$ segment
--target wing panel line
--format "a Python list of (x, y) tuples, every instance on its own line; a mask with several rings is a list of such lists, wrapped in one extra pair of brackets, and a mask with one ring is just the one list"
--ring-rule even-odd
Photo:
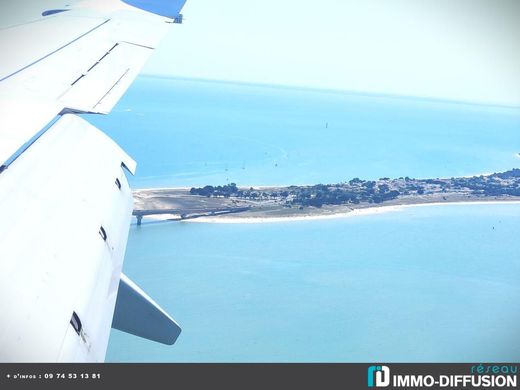
[(85, 36), (97, 29), (105, 24), (111, 20), (109, 19), (108, 19), (103, 22), (69, 42), (55, 50), (27, 65), (8, 75), (0, 79), (0, 83), (1, 82), (21, 72), (45, 59), (75, 42)]

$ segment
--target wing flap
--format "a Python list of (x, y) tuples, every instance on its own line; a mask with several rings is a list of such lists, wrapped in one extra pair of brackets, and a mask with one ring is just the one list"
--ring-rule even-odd
[(116, 307), (114, 313), (112, 327), (121, 331), (168, 345), (174, 344), (182, 330), (171, 317), (141, 289), (127, 277), (122, 273), (118, 293)]
[(65, 107), (76, 111), (98, 113), (109, 113), (113, 107), (135, 78), (144, 63), (151, 53), (152, 49), (127, 43), (121, 43), (115, 45), (111, 50), (107, 52), (103, 59), (96, 63), (86, 72), (80, 76), (80, 77), (60, 99)]
[[(143, 11), (117, 0), (84, 0), (79, 2), (71, 1), (67, 12), (46, 16), (41, 16), (47, 9), (43, 3), (31, 2), (22, 13), (18, 24), (11, 24), (9, 19), (4, 21), (9, 26), (0, 30), (0, 53), (5, 60), (0, 63), (0, 116), (3, 120), (0, 135), (0, 165), (7, 160), (56, 116), (61, 113), (75, 111), (107, 114), (111, 110), (132, 82), (153, 50), (172, 25), (170, 20), (162, 16)], [(0, 17), (8, 11), (10, 2), (0, 3)], [(35, 120), (28, 114), (35, 110)]]

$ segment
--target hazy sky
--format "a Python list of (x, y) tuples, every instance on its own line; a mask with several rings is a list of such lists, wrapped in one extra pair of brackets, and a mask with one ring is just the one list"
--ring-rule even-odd
[(183, 25), (174, 27), (145, 68), (144, 72), (189, 77), (374, 92), (520, 105), (520, 0), (319, 0), (269, 0), (255, 1), (233, 0), (188, 0), (183, 12), (186, 19)]

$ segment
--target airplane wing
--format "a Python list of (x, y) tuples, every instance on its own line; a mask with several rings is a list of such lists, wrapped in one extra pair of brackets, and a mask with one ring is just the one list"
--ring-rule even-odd
[(121, 273), (133, 206), (132, 194), (124, 173), (135, 173), (136, 163), (123, 150), (101, 131), (81, 118), (77, 114), (108, 114), (126, 91), (162, 37), (177, 23), (182, 21), (181, 10), (186, 0), (24, 0), (0, 1), (0, 203), (0, 362), (45, 362), (104, 361), (111, 327), (167, 344), (173, 344), (181, 331), (173, 319), (132, 282)]

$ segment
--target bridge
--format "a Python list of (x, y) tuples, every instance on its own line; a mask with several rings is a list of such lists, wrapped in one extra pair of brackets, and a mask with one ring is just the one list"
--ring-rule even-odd
[(206, 216), (214, 216), (218, 215), (236, 213), (245, 211), (250, 210), (251, 207), (228, 207), (226, 208), (202, 209), (155, 209), (142, 209), (134, 210), (133, 214), (137, 219), (137, 225), (140, 226), (142, 222), (143, 217), (150, 215), (158, 215), (169, 214), (179, 216), (178, 220), (182, 220), (189, 219)]

